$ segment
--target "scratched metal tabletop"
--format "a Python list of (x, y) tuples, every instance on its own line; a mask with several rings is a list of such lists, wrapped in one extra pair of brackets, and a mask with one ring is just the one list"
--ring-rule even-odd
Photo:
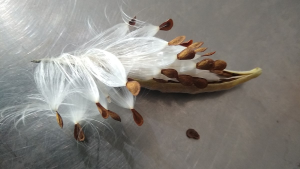
[[(158, 25), (170, 18), (174, 20), (174, 28), (167, 32), (159, 32), (157, 36), (168, 41), (178, 36), (183, 35), (196, 41), (203, 41), (210, 51), (218, 51), (211, 58), (225, 60), (230, 70), (249, 70), (256, 67), (261, 67), (263, 71), (261, 76), (227, 91), (194, 95), (184, 94), (168, 94), (143, 89), (136, 99), (136, 109), (144, 116), (144, 124), (140, 127), (135, 124), (129, 112), (117, 107), (111, 109), (119, 113), (122, 119), (122, 123), (109, 119), (104, 121), (99, 114), (98, 120), (103, 120), (103, 124), (96, 123), (91, 127), (86, 127), (85, 132), (87, 139), (83, 144), (74, 141), (72, 128), (59, 129), (54, 118), (42, 115), (28, 116), (23, 123), (15, 126), (13, 121), (0, 123), (0, 169), (28, 168), (32, 169), (51, 168), (119, 168), (150, 169), (155, 168), (172, 169), (300, 169), (300, 21), (300, 2), (296, 0), (254, 0), (250, 1), (244, 0), (186, 0), (152, 0), (126, 1), (96, 0), (53, 0), (49, 1), (33, 0), (0, 0), (0, 83), (0, 106), (17, 105), (23, 99), (22, 94), (27, 91), (26, 85), (32, 81), (34, 64), (30, 63), (32, 59), (59, 55), (63, 52), (72, 51), (102, 31), (122, 21), (120, 7), (130, 16)], [(188, 139), (185, 133), (188, 128), (194, 128), (200, 135), (200, 140)]]

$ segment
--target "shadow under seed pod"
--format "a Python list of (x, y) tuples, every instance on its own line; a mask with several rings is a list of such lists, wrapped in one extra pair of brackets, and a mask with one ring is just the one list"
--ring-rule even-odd
[(143, 124), (143, 118), (135, 109), (131, 109), (131, 112), (132, 110), (134, 120), (137, 125), (140, 126)]
[(227, 63), (225, 61), (221, 60), (217, 60), (215, 61), (214, 62), (214, 69), (217, 70), (223, 70), (227, 67)]
[(189, 129), (186, 131), (186, 135), (188, 138), (192, 138), (198, 140), (200, 139), (200, 134), (199, 136), (198, 132), (193, 129)]
[(214, 61), (212, 59), (206, 58), (208, 59), (204, 59), (196, 64), (196, 68), (198, 69), (205, 70), (209, 70), (213, 69), (214, 65)]
[(193, 84), (193, 77), (189, 75), (179, 75), (177, 79), (182, 85), (187, 86), (192, 86)]
[(200, 47), (205, 43), (202, 42), (196, 42), (192, 44), (189, 46), (189, 47), (193, 49), (196, 49)]
[(193, 80), (194, 85), (198, 88), (203, 89), (207, 87), (208, 85), (208, 81), (206, 79), (202, 78), (194, 77)]
[(135, 81), (128, 81), (126, 84), (127, 89), (133, 94), (131, 95), (137, 96), (139, 94), (141, 86), (140, 86), (139, 82)]
[(188, 47), (193, 43), (193, 40), (189, 40), (188, 42), (184, 42), (180, 44), (181, 46)]
[(130, 26), (131, 24), (133, 27), (136, 23), (136, 16), (133, 18), (128, 22)]
[(153, 78), (153, 80), (159, 83), (168, 83), (168, 81), (161, 79), (159, 79)]
[(188, 47), (182, 51), (178, 54), (177, 55), (177, 59), (180, 60), (187, 60), (192, 59), (194, 58), (196, 53), (195, 52), (192, 48)]
[(58, 124), (62, 129), (63, 127), (63, 122), (62, 118), (58, 112), (56, 110), (56, 119)]
[(97, 101), (96, 105), (98, 109), (98, 110), (104, 119), (107, 119), (109, 116), (108, 111), (98, 102)]
[(81, 142), (85, 140), (85, 136), (83, 131), (82, 128), (79, 123), (76, 123), (74, 127), (74, 138), (79, 141), (81, 141)]
[(177, 78), (178, 76), (178, 72), (174, 69), (163, 69), (161, 70), (161, 74), (162, 74), (170, 78)]
[(179, 36), (170, 41), (168, 43), (169, 46), (175, 45), (179, 45), (184, 41), (186, 37), (184, 36)]
[(108, 112), (109, 116), (113, 118), (115, 120), (121, 122), (121, 120), (120, 116), (116, 113), (112, 111), (108, 110)]
[(160, 30), (166, 31), (170, 30), (173, 26), (173, 21), (174, 20), (170, 19), (169, 20), (161, 24), (159, 27)]

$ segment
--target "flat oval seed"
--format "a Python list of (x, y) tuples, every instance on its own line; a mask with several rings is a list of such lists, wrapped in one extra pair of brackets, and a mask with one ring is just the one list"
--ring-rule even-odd
[(192, 86), (193, 84), (193, 77), (189, 75), (179, 75), (178, 78), (177, 78), (180, 83), (185, 86)]
[(201, 89), (203, 89), (207, 87), (208, 85), (208, 81), (206, 79), (202, 78), (194, 77), (193, 80), (194, 85), (198, 88)]
[(131, 109), (131, 112), (132, 110), (134, 120), (137, 125), (140, 126), (143, 124), (143, 118), (135, 109)]
[(193, 40), (188, 40), (190, 41), (182, 43), (179, 45), (186, 47), (190, 46), (193, 42)]
[(205, 70), (209, 70), (213, 69), (214, 65), (214, 61), (213, 60), (208, 58), (209, 59), (204, 59), (196, 64), (196, 68), (199, 69)]
[(200, 139), (200, 134), (199, 136), (198, 132), (193, 129), (189, 129), (186, 131), (186, 135), (188, 138), (192, 138), (198, 140)]
[(166, 31), (170, 30), (173, 26), (173, 21), (174, 20), (170, 19), (169, 20), (161, 24), (159, 27), (160, 30)]
[(127, 89), (133, 94), (131, 95), (137, 96), (139, 94), (141, 86), (140, 86), (139, 82), (135, 81), (128, 81), (126, 84)]
[(76, 123), (74, 129), (74, 138), (79, 141), (84, 141), (85, 140), (85, 136), (83, 131), (79, 123)]
[(200, 47), (205, 43), (202, 42), (196, 42), (192, 44), (188, 47), (195, 49), (199, 48)]
[(153, 78), (153, 80), (159, 83), (168, 83), (168, 81), (161, 79), (159, 79)]
[(209, 71), (218, 75), (222, 75), (223, 73), (223, 71), (221, 70), (211, 70)]
[(56, 119), (58, 124), (62, 129), (63, 127), (63, 122), (62, 118), (58, 112), (56, 110)]
[(221, 60), (217, 60), (215, 61), (214, 62), (214, 69), (217, 70), (224, 70), (226, 68), (227, 64), (225, 61)]
[(196, 53), (201, 52), (203, 52), (208, 49), (204, 47), (196, 49), (195, 50)]
[(98, 110), (104, 119), (107, 119), (109, 116), (108, 111), (98, 102), (97, 101), (96, 105), (98, 109)]
[(192, 59), (194, 58), (196, 53), (195, 52), (192, 48), (189, 47), (185, 49), (178, 54), (177, 55), (177, 59), (180, 60), (187, 60)]
[(175, 45), (179, 45), (180, 44), (184, 41), (186, 37), (184, 36), (179, 36), (170, 41), (168, 43), (169, 46)]
[(178, 76), (178, 72), (174, 69), (163, 69), (161, 70), (161, 74), (162, 74), (170, 78), (177, 78)]
[(212, 52), (210, 52), (203, 55), (201, 56), (210, 56), (216, 53), (216, 51)]
[(108, 110), (108, 112), (109, 116), (113, 118), (115, 120), (121, 122), (121, 120), (120, 116), (116, 113), (112, 111)]

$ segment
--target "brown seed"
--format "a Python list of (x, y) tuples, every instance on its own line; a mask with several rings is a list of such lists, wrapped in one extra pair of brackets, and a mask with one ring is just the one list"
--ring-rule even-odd
[(231, 77), (234, 76), (230, 73), (228, 72), (224, 72), (223, 70), (222, 76), (227, 77)]
[(179, 45), (184, 41), (186, 37), (184, 36), (179, 36), (170, 41), (168, 43), (169, 46), (175, 45)]
[(161, 74), (162, 74), (170, 78), (177, 78), (178, 76), (178, 72), (174, 69), (163, 69), (161, 70)]
[(212, 52), (210, 52), (203, 55), (201, 56), (210, 56), (216, 53), (216, 51)]
[(227, 64), (225, 61), (221, 60), (217, 60), (215, 61), (214, 62), (214, 69), (217, 70), (224, 70), (226, 68)]
[(135, 96), (137, 96), (139, 94), (141, 86), (140, 86), (139, 82), (135, 81), (128, 81), (126, 84), (127, 89)]
[(200, 134), (199, 136), (198, 132), (193, 129), (189, 129), (186, 131), (186, 135), (188, 138), (192, 138), (198, 140), (200, 139)]
[(161, 24), (159, 27), (160, 30), (168, 31), (169, 30), (173, 27), (173, 21), (174, 20), (170, 19), (169, 20)]
[(153, 80), (159, 83), (167, 83), (168, 81), (161, 79), (159, 79), (153, 78)]
[(196, 42), (192, 44), (189, 46), (189, 47), (193, 49), (196, 49), (200, 47), (205, 43), (202, 42)]
[(194, 58), (196, 53), (195, 52), (192, 48), (188, 47), (182, 51), (178, 54), (177, 55), (177, 59), (180, 60), (187, 60), (192, 59)]
[(109, 116), (110, 116), (115, 120), (121, 122), (121, 119), (119, 115), (112, 111), (108, 110)]
[(208, 49), (204, 47), (196, 49), (195, 50), (196, 53), (201, 52), (203, 52)]
[(56, 119), (58, 124), (62, 129), (63, 127), (63, 122), (62, 118), (58, 112), (56, 110)]
[(193, 77), (189, 75), (179, 75), (178, 78), (177, 78), (180, 83), (185, 86), (192, 86), (193, 84)]
[(223, 73), (223, 71), (221, 70), (211, 70), (209, 71), (218, 75), (222, 75)]
[(129, 25), (130, 25), (134, 26), (136, 23), (136, 16), (129, 21)]
[(203, 89), (207, 87), (208, 85), (208, 81), (206, 79), (202, 78), (194, 77), (193, 80), (194, 85), (198, 88), (201, 89)]
[(79, 141), (81, 141), (81, 142), (85, 140), (85, 136), (83, 131), (79, 123), (76, 123), (74, 129), (74, 138)]
[(193, 42), (193, 40), (189, 40), (188, 42), (184, 42), (179, 45), (186, 47), (190, 46)]
[(131, 112), (132, 110), (134, 120), (137, 125), (140, 126), (143, 124), (143, 118), (135, 109), (131, 109)]
[(213, 69), (214, 65), (214, 61), (212, 59), (206, 58), (208, 59), (204, 59), (196, 64), (196, 68), (198, 69), (207, 70)]
[(98, 110), (104, 119), (107, 119), (109, 117), (109, 113), (108, 113), (107, 109), (106, 109), (98, 102), (97, 101), (96, 105), (98, 109)]

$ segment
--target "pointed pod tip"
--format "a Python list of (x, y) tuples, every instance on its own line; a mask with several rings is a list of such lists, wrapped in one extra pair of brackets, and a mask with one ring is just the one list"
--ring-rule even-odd
[(143, 118), (135, 109), (131, 109), (131, 112), (132, 110), (134, 120), (137, 125), (140, 126), (142, 125), (144, 121), (143, 122)]
[(63, 127), (63, 121), (61, 116), (56, 110), (56, 119), (58, 124), (62, 129)]
[(132, 80), (134, 81), (128, 81), (126, 84), (126, 88), (133, 94), (131, 95), (137, 96), (139, 94), (141, 87), (140, 83), (136, 81)]

